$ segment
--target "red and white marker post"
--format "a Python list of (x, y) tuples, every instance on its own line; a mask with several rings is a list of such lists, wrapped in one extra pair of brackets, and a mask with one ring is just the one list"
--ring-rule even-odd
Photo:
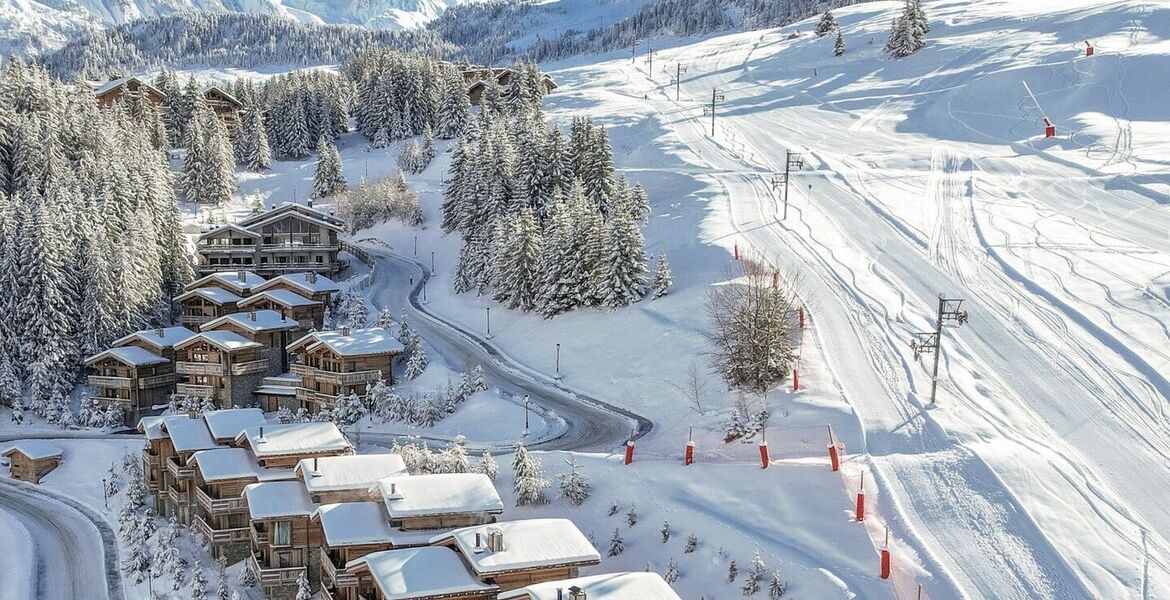
[(1085, 57), (1090, 57), (1094, 56), (1095, 50), (1092, 44), (1087, 40), (1084, 42), (1086, 47), (1085, 50)]
[(624, 464), (629, 465), (633, 462), (634, 458), (634, 453), (635, 445), (634, 441), (631, 439), (627, 441), (625, 449)]
[(694, 461), (695, 445), (693, 441), (693, 426), (690, 426), (688, 433), (688, 440), (685, 448), (684, 457), (684, 466), (690, 466)]
[(832, 472), (837, 472), (840, 467), (840, 459), (837, 446), (834, 439), (831, 425), (828, 425), (829, 442), (828, 451), (830, 462)]
[(889, 547), (889, 528), (886, 527), (885, 541), (880, 551), (880, 577), (883, 579), (889, 579), (891, 574), (891, 555)]
[(858, 522), (863, 521), (865, 517), (865, 504), (864, 481), (864, 471), (862, 471), (861, 476), (859, 491), (856, 498), (856, 502), (855, 517)]
[(770, 463), (769, 448), (766, 436), (766, 427), (762, 432), (762, 438), (759, 447), (761, 462), (761, 469), (767, 469)]

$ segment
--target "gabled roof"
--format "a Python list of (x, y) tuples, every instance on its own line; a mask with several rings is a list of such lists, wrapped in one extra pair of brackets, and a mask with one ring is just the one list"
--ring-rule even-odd
[(267, 425), (262, 427), (250, 427), (241, 432), (236, 439), (237, 444), (245, 442), (257, 457), (279, 456), (301, 454), (327, 453), (348, 450), (352, 447), (333, 422), (311, 422)]
[(301, 459), (294, 469), (299, 474), (310, 493), (350, 490), (367, 490), (379, 480), (386, 477), (409, 475), (404, 462), (398, 454), (362, 454)]
[(193, 289), (205, 286), (210, 283), (215, 282), (225, 286), (239, 294), (247, 294), (255, 287), (265, 282), (264, 278), (250, 271), (222, 271), (208, 275), (188, 284), (187, 289)]
[(108, 81), (98, 86), (94, 92), (95, 97), (101, 97), (129, 83), (134, 82), (138, 83), (140, 87), (142, 87), (157, 93), (161, 98), (165, 99), (167, 95), (154, 86), (136, 77), (124, 77)]
[(456, 474), (435, 474), (389, 477), (380, 480), (376, 485), (391, 518), (478, 513), (498, 514), (503, 512), (503, 504), (491, 480), (485, 474), (460, 473)]
[(233, 324), (250, 332), (255, 333), (296, 329), (300, 326), (297, 321), (284, 317), (278, 312), (274, 310), (259, 310), (227, 314), (199, 326), (202, 333), (211, 333), (228, 324)]
[(647, 572), (636, 572), (632, 573), (613, 573), (540, 583), (498, 594), (499, 600), (509, 600), (526, 597), (532, 600), (558, 600), (558, 588), (567, 593), (568, 589), (575, 586), (585, 591), (589, 600), (680, 600), (680, 598), (658, 574)]
[(257, 478), (261, 470), (255, 459), (247, 450), (239, 448), (215, 448), (195, 452), (187, 461), (188, 466), (197, 466), (204, 481), (210, 482), (237, 479)]
[[(550, 518), (499, 522), (494, 524), (462, 528), (435, 536), (430, 541), (431, 545), (452, 543), (457, 547), (475, 572), (482, 576), (508, 571), (559, 566), (579, 566), (599, 564), (601, 557), (594, 547), (572, 522), (567, 519)], [(503, 551), (493, 552), (487, 548), (487, 536), (495, 531), (502, 535)], [(481, 541), (477, 547), (477, 533)]]
[(309, 271), (303, 273), (285, 274), (274, 278), (255, 288), (255, 292), (263, 291), (284, 283), (308, 295), (312, 295), (321, 292), (336, 292), (340, 290), (340, 285), (328, 278)]
[(203, 240), (227, 231), (235, 231), (242, 234), (247, 237), (255, 238), (259, 238), (262, 236), (258, 233), (244, 228), (236, 224), (226, 224), (207, 231), (200, 235), (196, 240)]
[(348, 502), (344, 503), (322, 505), (313, 513), (312, 518), (319, 520), (328, 546), (332, 548), (357, 545), (386, 543), (393, 544), (396, 538), (396, 530), (391, 527), (383, 505), (376, 502)]
[(270, 210), (246, 217), (237, 223), (242, 227), (251, 227), (268, 221), (275, 217), (284, 215), (288, 213), (297, 213), (308, 218), (340, 226), (344, 225), (343, 220), (324, 212), (304, 205), (291, 202), (285, 202)]
[(8, 457), (14, 453), (18, 452), (33, 460), (39, 460), (54, 457), (59, 457), (63, 455), (63, 450), (49, 442), (43, 440), (29, 439), (13, 441), (6, 446), (0, 455)]
[(287, 308), (296, 308), (300, 307), (320, 305), (322, 303), (305, 297), (293, 291), (285, 289), (273, 289), (261, 291), (257, 288), (256, 293), (239, 303), (240, 307), (245, 308), (263, 300), (267, 300)]
[(170, 349), (175, 345), (195, 335), (195, 333), (183, 326), (174, 326), (158, 329), (147, 329), (131, 333), (114, 341), (112, 346), (123, 346), (133, 341), (138, 341), (151, 346), (160, 350)]
[(204, 421), (200, 418), (193, 418), (183, 415), (164, 416), (161, 426), (171, 440), (176, 452), (188, 452), (214, 448), (218, 446), (207, 428)]
[(339, 232), (343, 230), (343, 226), (330, 220), (323, 219), (311, 214), (306, 214), (300, 211), (286, 211), (278, 213), (271, 211), (267, 213), (262, 213), (258, 216), (263, 218), (254, 222), (250, 222), (247, 226), (253, 228), (259, 228), (266, 224), (287, 218), (295, 218), (328, 228)]
[(240, 108), (244, 107), (243, 103), (232, 95), (221, 88), (217, 86), (209, 86), (203, 93), (205, 97), (214, 94), (218, 94), (226, 100)]
[(158, 414), (153, 416), (144, 416), (139, 421), (136, 428), (139, 433), (143, 433), (147, 440), (153, 440), (162, 439), (168, 437), (167, 433), (162, 427), (163, 422), (166, 417)]
[(201, 287), (187, 292), (176, 297), (175, 302), (182, 302), (197, 296), (220, 306), (230, 303), (238, 303), (242, 298), (231, 291), (217, 287)]
[(203, 417), (210, 432), (216, 440), (234, 440), (245, 428), (260, 426), (266, 423), (263, 412), (257, 408), (236, 408), (232, 409), (214, 410), (204, 412)]
[(406, 349), (403, 344), (387, 330), (377, 327), (363, 329), (351, 330), (348, 335), (342, 335), (341, 331), (312, 332), (288, 345), (286, 349), (290, 351), (295, 351), (303, 348), (310, 352), (325, 346), (340, 356), (349, 357), (402, 352)]
[(105, 358), (112, 358), (126, 365), (133, 367), (139, 367), (157, 364), (168, 363), (169, 360), (141, 347), (133, 346), (111, 348), (85, 359), (85, 364), (91, 364)]
[(244, 349), (257, 348), (264, 346), (259, 343), (248, 339), (232, 331), (215, 330), (213, 331), (205, 331), (198, 334), (180, 344), (176, 345), (176, 348), (185, 348), (201, 341), (204, 341), (218, 348), (227, 352), (231, 352)]
[(247, 502), (250, 516), (254, 520), (271, 519), (285, 517), (310, 516), (317, 508), (299, 481), (269, 481), (250, 484), (244, 488), (243, 495)]
[(484, 584), (469, 573), (459, 557), (453, 550), (445, 547), (421, 547), (385, 551), (373, 553), (349, 562), (346, 571), (352, 573), (361, 570), (368, 570), (386, 600), (406, 600), (425, 597), (494, 592), (498, 590), (498, 586)]

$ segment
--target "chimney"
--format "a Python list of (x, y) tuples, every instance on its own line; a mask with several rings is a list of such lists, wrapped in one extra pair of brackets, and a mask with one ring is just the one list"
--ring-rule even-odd
[(584, 589), (578, 586), (571, 586), (569, 589), (569, 600), (587, 600), (587, 595)]
[(243, 271), (237, 271), (237, 278), (239, 282), (246, 282), (246, 273)]
[(474, 548), (478, 550), (482, 547), (482, 534), (478, 530), (475, 534)]
[(494, 553), (497, 552), (503, 552), (505, 549), (502, 530), (495, 529), (488, 532), (488, 549)]
[(276, 209), (276, 205), (275, 203), (270, 205), (270, 210), (274, 210)]
[(155, 333), (156, 337), (162, 338), (164, 335), (164, 329), (160, 327), (155, 329)]
[(313, 461), (313, 470), (318, 473), (318, 458), (314, 456)]
[(557, 588), (557, 600), (564, 600), (564, 589), (562, 588)]
[(313, 199), (311, 198), (307, 200), (307, 206), (308, 208), (312, 208), (313, 206)]
[(349, 336), (350, 334), (350, 327), (347, 325), (343, 325), (340, 330), (341, 335), (344, 336)]
[(309, 271), (307, 274), (307, 278), (310, 283), (315, 283), (317, 280), (317, 273), (313, 271)]
[(250, 310), (248, 316), (249, 316), (249, 320), (254, 321), (252, 322), (256, 321), (256, 311), (254, 310)]
[(258, 441), (263, 441), (264, 439), (264, 427), (260, 425), (259, 430)]

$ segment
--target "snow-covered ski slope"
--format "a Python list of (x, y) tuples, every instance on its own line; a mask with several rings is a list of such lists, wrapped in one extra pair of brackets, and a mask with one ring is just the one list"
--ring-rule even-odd
[[(734, 244), (802, 274), (805, 294), (835, 379), (864, 433), (864, 450), (888, 502), (883, 508), (896, 536), (915, 548), (931, 598), (1170, 598), (1170, 379), (1170, 103), (1170, 6), (1157, 2), (1064, 0), (926, 1), (932, 27), (925, 50), (897, 62), (879, 52), (899, 3), (881, 2), (835, 10), (848, 51), (834, 58), (832, 37), (814, 38), (810, 21), (782, 29), (658, 43), (652, 80), (643, 56), (633, 63), (628, 53), (558, 65), (560, 88), (548, 101), (552, 115), (587, 113), (610, 125), (620, 169), (672, 172), (721, 191), (698, 199), (709, 204), (703, 240), (731, 249)], [(939, 292), (966, 299), (971, 323), (945, 332), (937, 408), (928, 408), (929, 360), (917, 364), (908, 343), (915, 332), (931, 330)], [(783, 168), (786, 149), (805, 154), (805, 169), (792, 177), (789, 216), (785, 221), (769, 179)], [(714, 137), (703, 111), (715, 87), (721, 92)], [(679, 102), (668, 79), (676, 63), (686, 65)], [(1044, 140), (1041, 110), (1057, 124), (1058, 137)], [(1084, 40), (1092, 41), (1097, 56), (1084, 58)], [(1025, 92), (1024, 80), (1036, 94), (1039, 110)]]

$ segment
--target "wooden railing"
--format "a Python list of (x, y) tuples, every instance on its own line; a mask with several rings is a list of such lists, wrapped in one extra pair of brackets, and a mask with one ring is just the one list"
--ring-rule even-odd
[(194, 468), (186, 466), (180, 465), (175, 461), (175, 457), (170, 457), (166, 462), (166, 467), (168, 472), (178, 479), (183, 480), (194, 479)]
[(294, 363), (290, 365), (290, 372), (294, 375), (303, 377), (306, 376), (312, 376), (316, 371), (316, 369), (302, 363)]
[(339, 570), (339, 567), (333, 561), (325, 547), (319, 547), (319, 560), (321, 567), (323, 583), (332, 587), (355, 587), (359, 584), (357, 576)]
[(315, 378), (325, 381), (334, 383), (340, 385), (349, 385), (372, 382), (382, 379), (382, 372), (378, 370), (369, 370), (352, 372), (340, 373), (318, 370)]
[(187, 492), (178, 490), (174, 487), (167, 487), (167, 495), (174, 504), (179, 505), (187, 505), (189, 496)]
[(272, 243), (270, 244), (261, 244), (260, 249), (267, 251), (340, 251), (340, 244), (316, 243)]
[(146, 465), (148, 470), (161, 468), (161, 458), (159, 455), (151, 453), (149, 450), (145, 449), (142, 452), (144, 464)]
[(124, 377), (100, 376), (92, 375), (87, 378), (89, 385), (96, 387), (123, 389), (130, 389), (132, 386), (132, 378)]
[(249, 528), (252, 541), (257, 547), (269, 545), (270, 539), (270, 533), (265, 530), (258, 530), (255, 523), (252, 523)]
[(180, 361), (176, 363), (176, 371), (181, 374), (202, 375), (222, 375), (223, 371), (222, 363), (209, 363)]
[(232, 364), (231, 369), (232, 375), (244, 375), (268, 371), (269, 367), (269, 363), (265, 358), (260, 360), (256, 360)]
[(334, 397), (302, 387), (296, 387), (296, 399), (302, 402), (329, 403), (333, 401)]
[(302, 574), (307, 574), (306, 567), (270, 568), (261, 566), (257, 560), (256, 555), (251, 555), (247, 561), (247, 568), (251, 569), (263, 587), (277, 586), (295, 584)]
[(185, 384), (181, 383), (176, 385), (176, 393), (182, 396), (211, 397), (214, 393), (214, 387), (207, 385)]
[(139, 389), (143, 389), (168, 386), (174, 384), (176, 380), (176, 374), (172, 373), (163, 374), (140, 378), (138, 381), (138, 385)]
[[(247, 502), (242, 498), (225, 498), (219, 499), (210, 497), (205, 490), (197, 486), (194, 490), (194, 494), (196, 502), (206, 513), (214, 515), (242, 513), (247, 512)], [(244, 532), (243, 537), (247, 538), (247, 532)]]
[(188, 325), (197, 326), (210, 321), (216, 318), (210, 315), (181, 315), (181, 323), (184, 325)]
[(201, 516), (196, 515), (193, 520), (194, 526), (197, 531), (202, 534), (209, 544), (222, 544), (242, 542), (246, 542), (249, 540), (248, 527), (225, 529), (213, 529)]

